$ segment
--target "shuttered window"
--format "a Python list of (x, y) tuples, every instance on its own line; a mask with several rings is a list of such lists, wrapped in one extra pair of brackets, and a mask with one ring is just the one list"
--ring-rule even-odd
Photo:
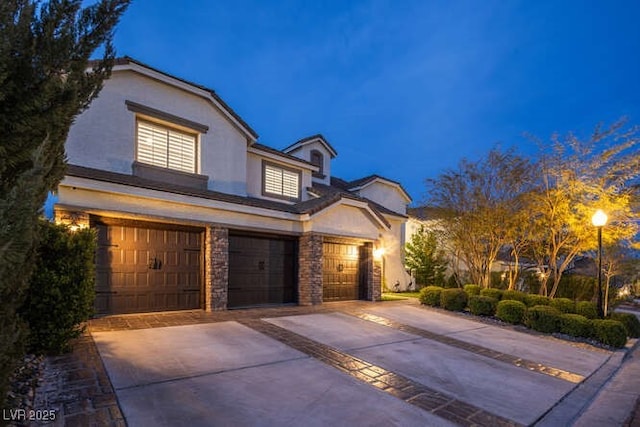
[(267, 195), (272, 195), (295, 199), (299, 199), (300, 174), (299, 172), (282, 168), (271, 164), (264, 164), (264, 193)]
[(180, 131), (157, 124), (145, 121), (137, 121), (137, 161), (147, 164), (190, 173), (197, 173), (197, 135)]

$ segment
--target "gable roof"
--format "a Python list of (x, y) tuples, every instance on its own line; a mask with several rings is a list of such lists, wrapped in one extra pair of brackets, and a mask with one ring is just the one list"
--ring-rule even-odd
[(408, 216), (421, 220), (436, 220), (441, 219), (446, 216), (446, 214), (443, 209), (435, 207), (427, 206), (419, 206), (417, 207), (413, 207), (407, 208), (407, 212)]
[[(350, 192), (348, 190), (342, 189), (334, 185), (329, 185), (313, 182), (313, 185), (310, 190), (311, 191), (319, 196), (319, 199), (339, 196), (350, 199), (365, 202), (372, 208), (372, 210), (380, 214), (392, 215), (397, 217), (406, 218), (407, 216), (391, 210), (373, 201)], [(309, 201), (317, 200), (318, 199), (313, 199)]]
[[(114, 62), (114, 71), (118, 67), (134, 66), (130, 69), (134, 71), (142, 72), (149, 77), (154, 78), (161, 77), (181, 83), (204, 93), (199, 94), (208, 100), (216, 107), (233, 123), (246, 135), (251, 142), (255, 142), (258, 138), (258, 134), (212, 89), (165, 72), (128, 56), (116, 58)], [(98, 61), (90, 61), (89, 63), (90, 67)], [(157, 73), (157, 76), (152, 75)]]
[(281, 151), (265, 145), (257, 143), (252, 144), (250, 147), (264, 152), (270, 153), (276, 156), (292, 161), (303, 164), (307, 166), (311, 169), (316, 170), (319, 168), (310, 162), (301, 158), (285, 153)]
[(321, 134), (317, 134), (307, 137), (303, 138), (297, 141), (291, 145), (287, 147), (282, 150), (285, 154), (293, 151), (306, 145), (317, 141), (321, 143), (330, 154), (332, 159), (337, 156), (337, 152), (328, 142)]
[(381, 182), (395, 186), (398, 188), (409, 202), (413, 200), (408, 193), (399, 182), (378, 175), (374, 174), (346, 183), (348, 187), (349, 191), (357, 191), (366, 187), (376, 182)]

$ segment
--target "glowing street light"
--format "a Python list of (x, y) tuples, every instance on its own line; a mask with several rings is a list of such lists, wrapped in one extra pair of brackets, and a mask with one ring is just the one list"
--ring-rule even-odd
[(600, 209), (598, 209), (592, 217), (592, 223), (598, 230), (598, 265), (597, 278), (598, 282), (597, 295), (597, 308), (599, 317), (602, 318), (604, 317), (603, 303), (602, 296), (602, 228), (606, 225), (608, 217), (605, 212)]

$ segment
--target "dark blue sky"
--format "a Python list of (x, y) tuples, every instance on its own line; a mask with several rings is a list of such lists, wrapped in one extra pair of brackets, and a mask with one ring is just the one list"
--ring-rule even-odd
[(119, 55), (127, 55), (172, 74), (212, 88), (260, 134), (259, 142), (281, 149), (303, 137), (321, 132), (340, 154), (333, 164), (333, 174), (349, 180), (375, 173), (401, 182), (418, 204), (424, 196), (424, 180), (457, 165), (460, 158), (476, 159), (498, 143), (504, 148), (514, 146), (524, 154), (536, 152), (533, 144), (523, 136), (525, 132), (546, 139), (555, 131), (562, 133), (573, 131), (586, 137), (598, 122), (610, 123), (625, 115), (632, 124), (640, 124), (640, 1), (539, 1), (492, 0), (456, 1), (384, 1), (134, 0), (117, 29), (115, 43)]

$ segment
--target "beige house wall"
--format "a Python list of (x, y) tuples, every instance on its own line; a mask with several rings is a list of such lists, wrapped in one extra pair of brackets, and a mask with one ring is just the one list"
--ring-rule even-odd
[(204, 98), (129, 70), (123, 71), (115, 70), (110, 79), (105, 82), (104, 87), (97, 99), (92, 102), (91, 107), (81, 114), (71, 128), (66, 145), (69, 163), (131, 175), (135, 152), (136, 113), (129, 110), (124, 101), (130, 101), (207, 126), (208, 132), (200, 134), (199, 149), (199, 173), (209, 177), (208, 189), (232, 194), (246, 195), (247, 140), (245, 135)]

